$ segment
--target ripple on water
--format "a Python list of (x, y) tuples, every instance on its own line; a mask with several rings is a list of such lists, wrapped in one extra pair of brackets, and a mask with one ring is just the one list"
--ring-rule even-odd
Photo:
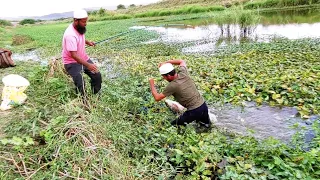
[[(275, 107), (271, 107), (267, 105), (256, 106), (255, 103), (247, 103), (244, 107), (234, 106), (228, 104), (223, 106), (208, 109), (211, 113), (215, 114), (217, 118), (217, 122), (214, 123), (217, 127), (226, 129), (230, 131), (244, 135), (249, 135), (251, 134), (258, 139), (265, 139), (269, 137), (273, 137), (280, 140), (284, 142), (289, 142), (292, 138), (293, 135), (297, 132), (304, 132), (306, 135), (306, 141), (310, 142), (314, 135), (314, 133), (312, 137), (312, 125), (314, 121), (319, 120), (317, 116), (313, 116), (308, 120), (301, 119), (298, 115), (297, 117), (298, 112), (295, 108), (291, 107), (285, 107), (281, 108)], [(299, 127), (292, 128), (296, 126)]]

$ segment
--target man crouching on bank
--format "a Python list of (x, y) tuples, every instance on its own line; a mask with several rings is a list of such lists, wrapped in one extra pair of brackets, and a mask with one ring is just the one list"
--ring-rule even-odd
[[(169, 82), (169, 83), (163, 92), (159, 94), (155, 87), (154, 79), (149, 80), (151, 91), (153, 96), (156, 101), (159, 101), (171, 95), (173, 95), (176, 101), (177, 101), (183, 106), (188, 109), (177, 119), (171, 122), (172, 125), (185, 125), (194, 121), (195, 120), (202, 126), (209, 128), (211, 124), (208, 112), (208, 108), (203, 98), (200, 94), (196, 88), (195, 84), (189, 76), (186, 65), (185, 61), (181, 60), (170, 60), (160, 64), (159, 71), (163, 78)], [(180, 65), (177, 73), (173, 66), (173, 65)]]

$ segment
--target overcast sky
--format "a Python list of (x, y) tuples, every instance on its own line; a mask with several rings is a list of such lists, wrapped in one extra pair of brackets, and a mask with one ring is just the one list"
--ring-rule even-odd
[(49, 14), (54, 13), (58, 13), (72, 11), (75, 9), (84, 8), (97, 7), (116, 6), (120, 4), (128, 5), (133, 4), (139, 5), (140, 4), (144, 4), (153, 3), (161, 0), (5, 0), (5, 2), (2, 2), (0, 13), (0, 17), (8, 17), (31, 16), (40, 16)]

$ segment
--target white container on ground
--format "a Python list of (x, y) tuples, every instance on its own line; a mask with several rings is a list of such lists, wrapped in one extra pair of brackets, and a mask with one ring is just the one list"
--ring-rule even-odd
[(0, 108), (2, 110), (7, 110), (12, 108), (14, 104), (20, 105), (24, 103), (27, 98), (27, 96), (24, 92), (30, 84), (28, 80), (23, 77), (19, 75), (13, 74), (12, 74), (5, 76), (2, 80), (4, 86), (2, 94), (2, 102)]

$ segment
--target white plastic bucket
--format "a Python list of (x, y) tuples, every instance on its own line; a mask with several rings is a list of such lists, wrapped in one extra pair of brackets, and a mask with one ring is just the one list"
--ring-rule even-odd
[(21, 76), (15, 74), (11, 74), (6, 76), (2, 79), (4, 86), (2, 94), (2, 102), (0, 108), (2, 110), (7, 110), (12, 108), (14, 104), (18, 104), (19, 105), (23, 103), (24, 103), (27, 98), (27, 96), (24, 92), (30, 84), (28, 80)]

